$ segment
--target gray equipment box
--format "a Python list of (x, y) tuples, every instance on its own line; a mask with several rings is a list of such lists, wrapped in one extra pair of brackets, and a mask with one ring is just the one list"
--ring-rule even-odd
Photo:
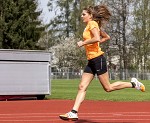
[(0, 53), (0, 95), (43, 95), (50, 94), (51, 83), (50, 80), (50, 71), (51, 53), (49, 52), (44, 51), (24, 50), (2, 50), (1, 48)]

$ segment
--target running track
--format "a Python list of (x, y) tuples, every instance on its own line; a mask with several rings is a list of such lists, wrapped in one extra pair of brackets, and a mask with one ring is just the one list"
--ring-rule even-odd
[[(150, 102), (121, 102), (101, 101), (89, 101), (85, 100), (81, 106), (79, 114), (79, 120), (75, 122), (75, 121), (72, 123), (150, 123)], [(68, 123), (68, 121), (63, 121), (59, 119), (58, 115), (66, 112), (70, 110), (74, 102), (75, 101), (69, 100), (41, 100), (43, 101), (35, 100), (30, 100), (26, 101), (22, 100), (24, 101), (1, 101), (0, 104), (0, 123)]]

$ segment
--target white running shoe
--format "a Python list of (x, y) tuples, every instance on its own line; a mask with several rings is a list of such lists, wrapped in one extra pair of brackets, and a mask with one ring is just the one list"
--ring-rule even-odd
[(145, 86), (135, 78), (131, 78), (131, 82), (135, 83), (135, 88), (138, 90), (142, 90), (140, 91), (145, 92)]
[(61, 115), (58, 116), (63, 120), (75, 121), (78, 120), (78, 117), (77, 113), (68, 112), (68, 113)]

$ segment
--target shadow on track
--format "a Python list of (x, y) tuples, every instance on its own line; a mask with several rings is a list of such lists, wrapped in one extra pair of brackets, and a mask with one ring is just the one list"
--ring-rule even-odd
[(73, 122), (76, 123), (136, 123), (134, 122), (120, 122), (122, 121), (118, 122), (110, 122), (112, 121), (108, 122), (104, 122), (96, 121), (98, 122), (89, 120), (80, 119), (80, 120)]

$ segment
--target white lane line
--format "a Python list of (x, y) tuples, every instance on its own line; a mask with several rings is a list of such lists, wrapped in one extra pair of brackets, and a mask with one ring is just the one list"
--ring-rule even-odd
[[(111, 119), (103, 119), (99, 118), (101, 119), (93, 119), (93, 121), (98, 120), (100, 121), (105, 120), (109, 121), (110, 120), (110, 121), (112, 120), (121, 121), (119, 120), (128, 121), (150, 121), (150, 119), (123, 119), (125, 118), (121, 119), (114, 119), (116, 118)], [(92, 120), (91, 118), (90, 120)]]
[(56, 121), (60, 121), (60, 119), (51, 119), (47, 120), (0, 120), (0, 122), (3, 121), (7, 122), (11, 121), (14, 122), (18, 122), (22, 121), (23, 123), (23, 121), (28, 122), (42, 122), (40, 121), (45, 122), (43, 121), (49, 122)]
[(52, 115), (61, 114), (59, 113), (14, 113), (10, 114), (9, 112), (9, 114), (5, 113), (6, 114), (0, 114), (0, 116), (5, 115), (17, 116), (15, 115), (19, 116), (22, 115), (28, 115), (26, 116), (31, 115)]
[[(79, 115), (150, 115), (150, 112), (110, 112), (108, 113), (79, 113)], [(40, 115), (49, 115), (47, 116), (54, 115), (59, 115), (63, 113), (10, 113), (12, 114), (8, 113), (3, 113), (5, 114), (0, 114), (0, 116), (4, 116), (3, 115), (7, 116), (12, 115), (10, 116), (15, 116), (18, 115), (16, 116), (28, 115), (26, 116), (33, 115), (37, 115), (35, 116)]]
[[(116, 117), (121, 118), (126, 117), (131, 118), (135, 117), (134, 118), (136, 117), (137, 119), (141, 118), (141, 117), (146, 119), (149, 118), (150, 118), (150, 115), (122, 115), (118, 114), (120, 115), (116, 114), (111, 114), (113, 115), (101, 115), (97, 116), (93, 115), (88, 116), (86, 115), (79, 115), (80, 118), (88, 118), (86, 117), (90, 118), (88, 117), (93, 118), (115, 118)], [(14, 119), (25, 118), (58, 118), (58, 116), (54, 115), (56, 116), (31, 116), (27, 115), (29, 116), (25, 116), (21, 115), (23, 116), (0, 116), (0, 119), (7, 118), (11, 119), (10, 118)]]
[(2, 116), (4, 117), (0, 116), (0, 120), (2, 118), (16, 118), (14, 119), (21, 118), (56, 118), (58, 116), (16, 116), (18, 117), (14, 116), (16, 117), (12, 116)]
[[(150, 121), (150, 119), (115, 119), (116, 118), (110, 119), (106, 119), (102, 118), (104, 119), (98, 118), (100, 119), (90, 119), (90, 121), (102, 121), (100, 122), (105, 121), (122, 121), (123, 120), (124, 122), (127, 121)], [(12, 120), (0, 120), (1, 121), (10, 121), (14, 122), (27, 121), (31, 121), (29, 122), (33, 121), (32, 122), (34, 121), (39, 122), (44, 121), (42, 122), (46, 121), (47, 122), (52, 121), (50, 122), (55, 121), (60, 121), (60, 119), (56, 119), (42, 120), (21, 120), (23, 119), (19, 120), (14, 120), (10, 119)], [(79, 121), (82, 120), (80, 117)], [(89, 119), (88, 118), (88, 120), (89, 120)]]

